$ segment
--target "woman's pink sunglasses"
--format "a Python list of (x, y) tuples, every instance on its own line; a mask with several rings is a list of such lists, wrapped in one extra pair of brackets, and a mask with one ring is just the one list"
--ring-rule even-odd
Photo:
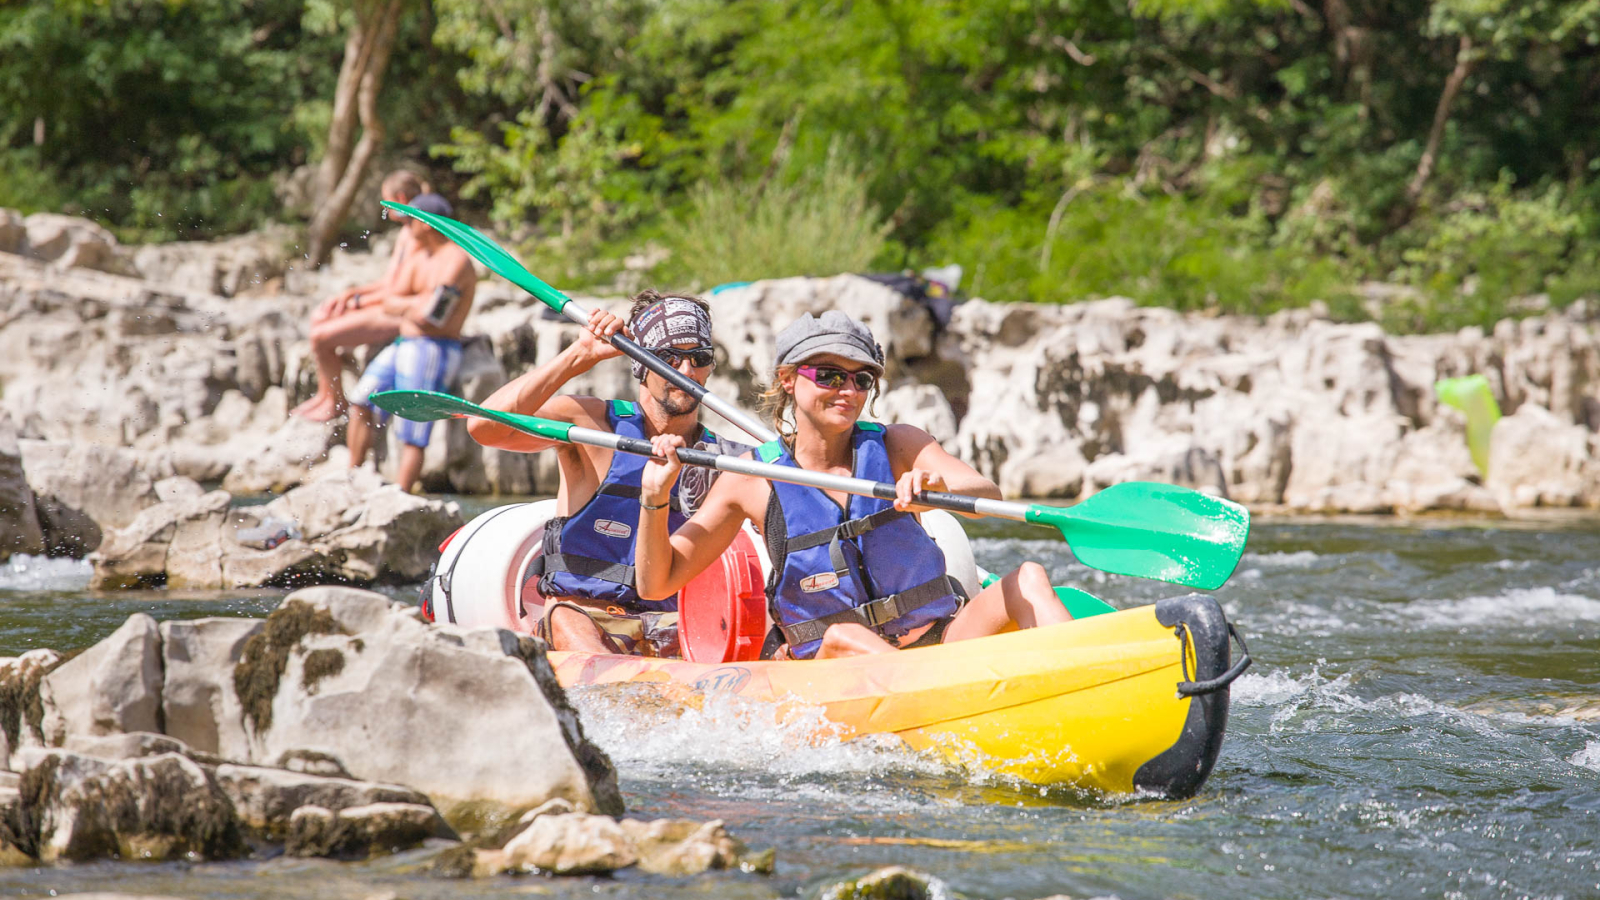
[(836, 366), (826, 365), (821, 366), (801, 365), (797, 367), (798, 373), (812, 381), (820, 387), (831, 390), (840, 390), (848, 383), (853, 383), (856, 389), (864, 393), (870, 391), (876, 384), (878, 376), (867, 370), (852, 372)]

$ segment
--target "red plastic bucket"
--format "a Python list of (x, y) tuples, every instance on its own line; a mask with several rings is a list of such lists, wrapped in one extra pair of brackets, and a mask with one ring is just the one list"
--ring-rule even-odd
[(742, 529), (727, 550), (700, 574), (683, 587), (679, 594), (680, 636), (684, 657), (692, 662), (713, 663), (758, 660), (766, 629), (766, 607), (763, 570), (757, 550), (748, 532)]

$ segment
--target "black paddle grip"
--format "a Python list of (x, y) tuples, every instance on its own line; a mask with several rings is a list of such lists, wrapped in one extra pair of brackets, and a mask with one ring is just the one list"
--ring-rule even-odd
[[(717, 454), (706, 451), (684, 447), (678, 450), (679, 459), (683, 464), (716, 468)], [(627, 453), (646, 456), (661, 462), (661, 458), (654, 453), (652, 445), (649, 441), (631, 438), (619, 438), (616, 449)]]
[[(913, 495), (913, 503), (936, 507), (958, 512), (976, 513), (976, 502), (978, 498), (964, 495), (942, 492), (921, 491)], [(882, 482), (878, 482), (873, 491), (873, 496), (878, 499), (893, 500), (897, 497), (894, 485)]]

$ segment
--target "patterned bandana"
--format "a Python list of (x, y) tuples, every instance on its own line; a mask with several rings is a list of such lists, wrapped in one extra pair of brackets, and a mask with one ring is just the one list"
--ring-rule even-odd
[[(640, 311), (631, 322), (631, 329), (637, 342), (647, 350), (663, 349), (676, 346), (687, 339), (693, 339), (696, 347), (708, 347), (712, 345), (711, 325), (708, 313), (693, 301), (676, 298), (667, 298)], [(644, 382), (646, 371), (643, 364), (636, 361), (632, 363), (632, 373), (636, 380)]]

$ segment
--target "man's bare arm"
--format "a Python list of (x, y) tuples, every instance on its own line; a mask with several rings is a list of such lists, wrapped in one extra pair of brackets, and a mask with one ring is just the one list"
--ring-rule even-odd
[[(611, 313), (598, 310), (591, 314), (591, 325), (581, 333), (580, 338), (547, 363), (529, 371), (496, 390), (483, 403), (487, 408), (569, 422), (590, 428), (605, 428), (604, 402), (593, 398), (556, 396), (557, 392), (570, 380), (600, 362), (621, 355), (604, 339), (621, 330), (621, 320)], [(526, 452), (535, 452), (557, 445), (550, 441), (525, 434), (498, 423), (482, 419), (471, 419), (468, 426), (469, 434), (481, 445)]]

